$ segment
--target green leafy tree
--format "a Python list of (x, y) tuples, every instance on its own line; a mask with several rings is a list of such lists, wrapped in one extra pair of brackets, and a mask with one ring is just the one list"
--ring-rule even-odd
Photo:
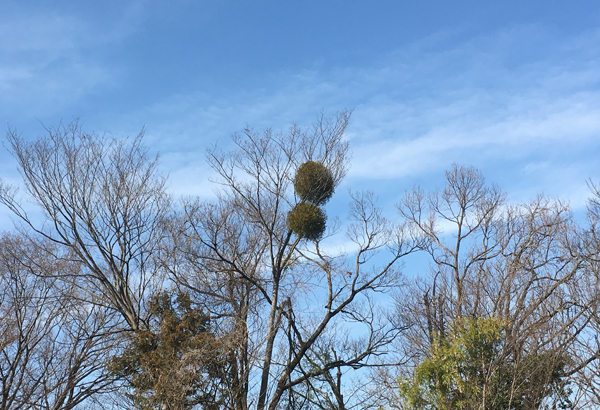
[(551, 351), (518, 358), (509, 354), (510, 350), (506, 338), (507, 322), (495, 318), (479, 319), (463, 318), (453, 325), (448, 335), (437, 337), (431, 347), (432, 356), (425, 360), (416, 368), (412, 377), (399, 379), (400, 391), (408, 408), (445, 410), (456, 409), (539, 409), (546, 399), (553, 402), (554, 408), (570, 408), (569, 393), (563, 372), (568, 360), (563, 356)]

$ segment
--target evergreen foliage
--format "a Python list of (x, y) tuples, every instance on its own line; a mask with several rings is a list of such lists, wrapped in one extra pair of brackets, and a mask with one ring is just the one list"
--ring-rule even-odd
[(214, 381), (219, 379), (225, 369), (224, 362), (220, 356), (219, 342), (209, 330), (209, 318), (193, 305), (188, 295), (180, 292), (174, 300), (170, 294), (164, 292), (151, 299), (150, 308), (155, 318), (152, 329), (138, 330), (131, 335), (128, 348), (119, 356), (114, 358), (111, 370), (117, 375), (125, 378), (135, 390), (128, 396), (137, 408), (147, 410), (156, 409), (185, 410), (200, 405), (205, 409), (218, 409), (218, 397)]
[(564, 370), (568, 361), (563, 355), (551, 351), (519, 358), (504, 354), (511, 349), (507, 344), (506, 322), (495, 318), (480, 319), (462, 318), (453, 327), (449, 335), (437, 337), (431, 348), (431, 357), (427, 358), (416, 368), (412, 377), (399, 379), (401, 395), (410, 409), (452, 410), (491, 409), (523, 410), (528, 409), (538, 409), (545, 399), (551, 397), (556, 404), (556, 408), (572, 408), (568, 399), (570, 392), (564, 380)]

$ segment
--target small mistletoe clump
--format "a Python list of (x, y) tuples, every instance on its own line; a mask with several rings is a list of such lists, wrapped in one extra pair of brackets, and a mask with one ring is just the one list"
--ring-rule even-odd
[(317, 240), (323, 235), (326, 225), (326, 217), (321, 208), (314, 204), (309, 202), (301, 202), (295, 206), (289, 214), (287, 220), (289, 228), (295, 233), (301, 237), (311, 240)]
[(317, 205), (321, 205), (331, 198), (334, 191), (334, 180), (331, 171), (321, 163), (313, 161), (308, 161), (301, 165), (297, 171), (293, 183), (294, 183), (295, 193), (299, 196), (302, 201), (307, 201)]

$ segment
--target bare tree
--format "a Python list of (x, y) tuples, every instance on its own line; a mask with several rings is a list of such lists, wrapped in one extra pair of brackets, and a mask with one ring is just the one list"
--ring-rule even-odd
[[(332, 120), (321, 118), (310, 132), (294, 126), (286, 135), (267, 130), (262, 136), (249, 130), (234, 139), (237, 148), (230, 152), (210, 151), (208, 160), (220, 177), (221, 190), (216, 205), (187, 201), (180, 228), (174, 236), (178, 241), (170, 267), (178, 283), (194, 291), (225, 329), (236, 335), (237, 344), (233, 350), (231, 389), (235, 396), (231, 398), (229, 408), (238, 409), (256, 408), (260, 410), (294, 406), (294, 391), (312, 380), (346, 369), (363, 367), (376, 355), (381, 354), (398, 331), (376, 314), (376, 304), (371, 296), (377, 292), (384, 292), (398, 284), (399, 273), (396, 268), (397, 260), (416, 249), (403, 230), (383, 218), (371, 195), (353, 194), (351, 209), (353, 222), (347, 233), (355, 246), (351, 259), (344, 255), (330, 256), (325, 251), (326, 239), (336, 232), (336, 223), (324, 237), (316, 235), (309, 240), (294, 232), (288, 224), (288, 213), (305, 199), (294, 195), (292, 183), (299, 166), (308, 162), (320, 164), (330, 172), (334, 186), (338, 185), (347, 170), (347, 146), (343, 134), (349, 119), (349, 112), (343, 112)], [(344, 329), (350, 321), (357, 330), (352, 337), (334, 339), (336, 354), (323, 361), (322, 344), (330, 329)]]
[(593, 295), (581, 291), (581, 285), (590, 281), (586, 259), (581, 250), (580, 232), (568, 207), (559, 201), (539, 197), (528, 203), (517, 205), (505, 205), (504, 196), (495, 186), (487, 186), (481, 174), (476, 169), (454, 166), (446, 175), (446, 187), (441, 191), (426, 194), (420, 189), (407, 193), (399, 207), (407, 222), (427, 241), (423, 249), (430, 257), (432, 273), (429, 277), (421, 277), (398, 298), (400, 319), (412, 328), (401, 336), (403, 347), (414, 354), (413, 365), (430, 356), (431, 345), (440, 337), (444, 337), (450, 328), (464, 317), (479, 318), (495, 318), (508, 322), (506, 342), (497, 359), (520, 366), (525, 360), (551, 352), (559, 359), (553, 363), (565, 367), (558, 369), (564, 379), (571, 379), (591, 357), (578, 347), (586, 334), (597, 302)]
[(578, 386), (590, 408), (597, 408), (600, 404), (600, 372), (597, 367), (600, 362), (600, 317), (599, 313), (600, 293), (600, 187), (590, 180), (588, 184), (592, 195), (588, 201), (587, 214), (587, 224), (581, 235), (579, 250), (579, 255), (583, 256), (586, 262), (585, 267), (587, 274), (586, 278), (573, 287), (573, 292), (578, 292), (580, 300), (587, 302), (592, 313), (589, 327), (582, 329), (578, 342), (578, 356), (587, 360), (580, 363), (576, 374)]
[(99, 394), (112, 390), (114, 377), (103, 368), (115, 346), (115, 338), (111, 331), (111, 313), (97, 306), (80, 302), (76, 296), (77, 291), (54, 277), (59, 272), (76, 272), (79, 268), (78, 263), (71, 263), (49, 257), (48, 249), (52, 244), (33, 244), (24, 238), (16, 236), (3, 236), (0, 241), (0, 351), (0, 410), (23, 409), (65, 410), (74, 408)]
[(131, 140), (120, 140), (110, 137), (83, 132), (77, 122), (48, 131), (48, 135), (33, 142), (26, 141), (13, 130), (7, 136), (13, 155), (17, 159), (28, 197), (40, 207), (46, 220), (41, 220), (36, 214), (30, 215), (15, 196), (16, 189), (4, 184), (0, 190), (0, 201), (4, 204), (33, 231), (56, 243), (67, 247), (83, 266), (76, 273), (56, 273), (62, 280), (77, 286), (95, 302), (118, 311), (130, 329), (137, 330), (144, 321), (143, 305), (146, 295), (157, 283), (153, 254), (159, 250), (163, 218), (169, 209), (170, 198), (165, 192), (165, 179), (157, 174), (157, 159), (150, 159), (142, 143), (143, 132)]

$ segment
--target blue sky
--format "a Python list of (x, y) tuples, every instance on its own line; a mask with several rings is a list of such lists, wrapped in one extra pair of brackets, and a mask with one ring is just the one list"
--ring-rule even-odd
[[(86, 130), (133, 136), (145, 125), (148, 145), (160, 153), (174, 193), (211, 196), (204, 150), (217, 141), (226, 142), (233, 133), (245, 127), (283, 129), (293, 122), (308, 125), (322, 110), (331, 114), (344, 109), (354, 109), (348, 133), (353, 154), (351, 170), (341, 190), (371, 188), (390, 208), (412, 185), (441, 186), (444, 172), (454, 162), (480, 168), (488, 180), (498, 183), (515, 202), (543, 193), (568, 199), (575, 209), (583, 209), (587, 195), (586, 178), (600, 179), (600, 4), (596, 1), (374, 1), (341, 0), (331, 1), (154, 1), (52, 2), (3, 0), (0, 6), (0, 119), (29, 139), (44, 133), (42, 125), (53, 126), (79, 116)], [(0, 176), (11, 181), (17, 176), (12, 158), (1, 152)]]

